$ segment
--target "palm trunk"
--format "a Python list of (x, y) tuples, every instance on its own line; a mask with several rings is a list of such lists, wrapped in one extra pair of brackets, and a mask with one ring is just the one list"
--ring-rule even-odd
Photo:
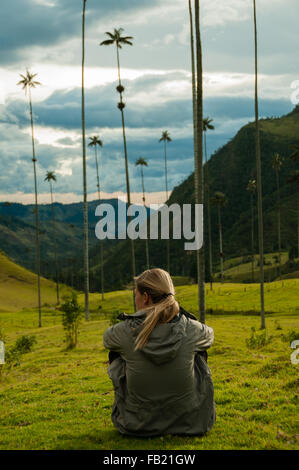
[(299, 188), (297, 184), (297, 256), (299, 259)]
[(219, 234), (219, 238), (220, 256), (221, 274), (221, 281), (223, 284), (223, 255), (222, 236), (222, 229), (221, 218), (220, 205), (218, 205), (218, 216)]
[(213, 288), (213, 269), (212, 250), (212, 245), (211, 226), (211, 220), (210, 201), (210, 188), (208, 184), (207, 189), (207, 196), (208, 216), (208, 222), (209, 242), (209, 254), (210, 274), (211, 278), (210, 283), (210, 290), (214, 289)]
[(276, 170), (276, 179), (278, 195), (277, 198), (277, 220), (278, 240), (278, 249), (279, 267), (279, 277), (281, 280), (281, 233), (280, 206), (280, 194), (279, 175), (278, 170)]
[(35, 148), (34, 143), (34, 137), (33, 116), (32, 109), (31, 92), (29, 86), (29, 97), (30, 113), (31, 125), (32, 141), (32, 145), (33, 159), (32, 157), (34, 171), (34, 175), (35, 197), (35, 216), (36, 228), (35, 232), (36, 238), (35, 242), (36, 246), (36, 266), (38, 286), (38, 301), (39, 323), (39, 327), (43, 326), (42, 325), (41, 312), (41, 303), (40, 280), (40, 258), (39, 235), (39, 223), (38, 204), (37, 189), (36, 166)]
[(254, 220), (253, 201), (253, 194), (251, 191), (250, 195), (251, 207), (251, 240), (252, 258), (252, 282), (254, 283), (254, 243)]
[[(131, 205), (130, 192), (129, 176), (128, 167), (127, 148), (126, 141), (125, 124), (123, 108), (120, 109), (121, 113), (122, 123), (123, 136), (124, 148), (125, 164), (126, 182), (127, 194), (128, 204), (128, 208)], [(131, 260), (132, 280), (135, 276), (135, 261), (134, 240), (130, 238), (131, 246)], [(117, 56), (118, 72), (119, 84), (121, 87), (120, 70), (120, 66), (118, 46), (116, 42)], [(133, 296), (133, 300), (134, 310), (136, 310), (134, 291), (134, 288), (132, 291)], [(123, 103), (122, 96), (122, 92), (120, 92), (120, 103)], [(128, 221), (130, 222), (132, 216), (128, 216)]]
[[(143, 169), (141, 165), (141, 175), (142, 183), (143, 197), (143, 201), (144, 207), (146, 210), (145, 199), (145, 195), (144, 180)], [(147, 235), (146, 242), (146, 257), (147, 269), (149, 269), (149, 242), (148, 237)]]
[[(101, 292), (102, 300), (104, 300), (104, 278), (103, 259), (103, 240), (100, 240), (100, 255), (101, 275)], [(100, 206), (100, 189), (99, 172), (98, 167), (97, 150), (96, 143), (95, 145), (95, 154), (96, 166), (97, 178), (98, 198), (98, 203)]]
[(82, 134), (83, 156), (83, 182), (84, 204), (83, 210), (84, 228), (84, 268), (85, 284), (85, 318), (88, 322), (89, 318), (89, 270), (88, 247), (88, 215), (87, 192), (86, 163), (86, 155), (85, 132), (85, 108), (84, 85), (84, 69), (85, 49), (84, 45), (85, 37), (85, 16), (86, 0), (83, 0), (82, 30)]
[(50, 180), (51, 203), (52, 213), (53, 238), (54, 240), (54, 255), (55, 263), (56, 283), (56, 287), (57, 301), (57, 305), (59, 305), (60, 301), (59, 296), (59, 292), (58, 273), (57, 254), (56, 239), (56, 234), (55, 219), (54, 210), (53, 197), (52, 184)]
[[(200, 33), (200, 13), (199, 0), (195, 0), (195, 18), (196, 40), (196, 61), (197, 67), (196, 98), (197, 130), (197, 158), (198, 162), (197, 166), (198, 176), (197, 186), (195, 189), (195, 195), (196, 203), (203, 204), (203, 144), (202, 140), (203, 128), (203, 114), (202, 103), (203, 83), (202, 60), (201, 40)], [(200, 250), (198, 250), (198, 266), (199, 278), (198, 289), (200, 322), (205, 323), (205, 268), (204, 245), (204, 239), (203, 244)]]
[(261, 329), (265, 329), (264, 295), (264, 258), (263, 235), (263, 222), (262, 199), (261, 163), (260, 142), (259, 128), (258, 113), (258, 87), (257, 82), (258, 78), (257, 57), (257, 34), (256, 11), (256, 4), (255, 0), (253, 0), (254, 12), (254, 26), (255, 48), (255, 115), (256, 137), (256, 154), (257, 176), (258, 207), (258, 224), (259, 244), (260, 266), (260, 290), (261, 312)]
[(213, 277), (212, 264), (212, 251), (211, 230), (210, 213), (209, 194), (208, 177), (207, 156), (206, 136), (206, 132), (204, 132), (204, 136), (205, 156), (205, 174), (204, 181), (205, 179), (206, 197), (207, 204), (208, 218), (208, 228), (209, 250), (209, 263), (210, 283), (210, 289), (212, 290)]
[[(167, 161), (166, 142), (166, 138), (164, 141), (164, 151), (165, 169), (165, 178), (166, 196), (166, 203), (168, 200), (168, 189), (167, 170)], [(170, 274), (170, 252), (169, 239), (168, 237), (167, 244), (167, 270)]]
[[(197, 137), (198, 139), (197, 130), (197, 106), (196, 83), (195, 58), (194, 55), (194, 46), (193, 23), (193, 17), (192, 13), (191, 0), (188, 1), (189, 5), (190, 29), (191, 60), (192, 74), (192, 94), (193, 116), (193, 128), (194, 150), (194, 184), (195, 198), (195, 202), (197, 202), (199, 198), (198, 193), (198, 178), (199, 180), (198, 171), (198, 152)], [(199, 258), (199, 252), (197, 249), (196, 253), (197, 269), (197, 279), (196, 279), (198, 287), (198, 309), (200, 313), (200, 306), (199, 275), (200, 267)]]

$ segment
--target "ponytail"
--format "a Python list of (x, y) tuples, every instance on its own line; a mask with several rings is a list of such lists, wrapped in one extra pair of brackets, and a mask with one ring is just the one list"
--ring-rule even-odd
[(135, 342), (135, 351), (141, 349), (147, 342), (151, 333), (157, 324), (162, 323), (167, 323), (172, 320), (179, 311), (179, 307), (178, 303), (175, 299), (175, 293), (173, 283), (168, 272), (158, 268), (147, 270), (139, 276), (135, 278), (137, 288), (142, 293), (147, 292), (154, 304), (145, 308), (147, 315), (143, 323), (142, 322), (143, 327), (141, 331), (138, 335)]

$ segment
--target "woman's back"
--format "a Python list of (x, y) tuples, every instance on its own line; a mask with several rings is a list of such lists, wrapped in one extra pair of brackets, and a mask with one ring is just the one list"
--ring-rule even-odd
[(181, 308), (179, 313), (169, 322), (156, 325), (152, 331), (146, 344), (139, 350), (135, 350), (136, 339), (142, 328), (147, 313), (140, 311), (133, 315), (126, 316), (124, 321), (108, 329), (104, 335), (104, 344), (106, 348), (120, 353), (121, 357), (113, 362), (109, 368), (109, 374), (113, 382), (115, 390), (115, 401), (112, 416), (113, 422), (122, 433), (143, 436), (150, 436), (162, 434), (202, 434), (211, 428), (215, 419), (215, 411), (213, 395), (213, 386), (208, 365), (196, 354), (212, 345), (214, 337), (213, 330), (199, 322)]

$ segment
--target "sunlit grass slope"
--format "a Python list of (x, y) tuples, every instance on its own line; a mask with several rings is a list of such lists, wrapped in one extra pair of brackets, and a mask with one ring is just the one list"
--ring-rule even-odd
[[(32, 308), (37, 306), (37, 275), (22, 267), (12, 261), (0, 251), (0, 311), (5, 312), (12, 312), (17, 311), (23, 308)], [(55, 305), (56, 301), (56, 285), (51, 281), (41, 277), (41, 299), (42, 305), (47, 304)], [(67, 289), (63, 286), (61, 286), (61, 290), (62, 294)]]
[[(260, 303), (260, 286), (256, 283), (247, 284), (243, 283), (220, 283), (218, 282), (213, 284), (213, 290), (210, 289), (210, 284), (207, 283), (205, 287), (206, 295), (206, 308), (209, 313), (247, 313), (258, 314)], [(265, 294), (265, 310), (270, 314), (274, 313), (289, 314), (299, 313), (299, 279), (289, 279), (265, 284), (264, 290)], [(102, 312), (112, 313), (118, 311), (120, 312), (133, 313), (133, 298), (131, 289), (106, 293), (103, 302), (100, 294), (90, 294), (90, 307), (93, 312)], [(197, 285), (175, 286), (177, 298), (183, 307), (196, 314), (197, 310)], [(84, 294), (79, 294), (79, 300), (82, 305), (84, 304)]]
[[(82, 321), (77, 349), (67, 352), (63, 340), (64, 336), (59, 312), (51, 317), (43, 311), (48, 326), (41, 328), (33, 327), (36, 312), (20, 312), (10, 315), (0, 313), (0, 323), (7, 336), (7, 348), (22, 334), (34, 334), (38, 340), (32, 352), (23, 355), (21, 363), (0, 381), (0, 449), (183, 449), (298, 449), (298, 386), (299, 372), (298, 365), (292, 364), (290, 358), (291, 350), (289, 342), (283, 341), (283, 335), (287, 335), (290, 330), (298, 328), (298, 315), (284, 315), (283, 309), (280, 313), (266, 318), (267, 334), (273, 337), (270, 343), (259, 349), (248, 349), (246, 341), (253, 326), (258, 330), (260, 322), (258, 317), (241, 315), (207, 316), (207, 324), (214, 328), (215, 342), (209, 352), (208, 363), (211, 369), (214, 384), (217, 419), (211, 431), (205, 437), (189, 437), (167, 436), (148, 439), (139, 439), (124, 437), (115, 430), (110, 418), (114, 395), (112, 385), (107, 373), (108, 352), (104, 348), (102, 340), (104, 331), (109, 325), (109, 319), (102, 314), (92, 314), (89, 322)], [(195, 309), (189, 287), (179, 293), (183, 303)], [(120, 294), (115, 294), (115, 298), (110, 297), (111, 304), (121, 304)], [(129, 298), (127, 293), (123, 293), (123, 299)]]
[[(252, 279), (252, 265), (251, 261), (247, 262), (243, 262), (243, 257), (237, 257), (225, 260), (224, 261), (224, 282), (250, 282)], [(279, 279), (279, 266), (276, 258), (279, 254), (276, 252), (272, 253), (268, 253), (264, 255), (265, 262), (264, 269), (264, 277), (266, 283), (270, 280)], [(260, 275), (260, 269), (258, 264), (259, 260), (259, 255), (255, 255), (254, 260), (254, 281), (258, 282)], [(299, 279), (298, 271), (294, 271), (287, 274), (282, 274), (281, 278), (286, 279), (290, 278)], [(287, 252), (281, 252), (281, 268), (283, 269), (289, 258)], [(219, 265), (218, 268), (214, 276), (215, 280), (220, 280), (221, 276)], [(294, 261), (298, 261), (298, 259)]]

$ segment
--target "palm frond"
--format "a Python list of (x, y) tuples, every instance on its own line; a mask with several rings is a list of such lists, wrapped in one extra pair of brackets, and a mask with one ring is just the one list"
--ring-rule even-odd
[(109, 36), (112, 40), (115, 40), (115, 35), (113, 35), (113, 34), (109, 32), (105, 32), (105, 34)]
[(119, 42), (133, 46), (133, 43), (129, 41), (122, 38), (119, 40)]
[(103, 45), (110, 45), (114, 43), (116, 41), (112, 40), (106, 40), (104, 41), (103, 41), (99, 44), (100, 46)]
[(46, 176), (44, 180), (45, 181), (46, 181), (50, 182), (51, 180), (56, 181), (56, 176), (54, 172), (55, 171), (47, 171)]
[(146, 166), (148, 166), (148, 164), (146, 160), (147, 159), (145, 159), (142, 157), (141, 157), (137, 160), (136, 161), (135, 166), (141, 165)]

